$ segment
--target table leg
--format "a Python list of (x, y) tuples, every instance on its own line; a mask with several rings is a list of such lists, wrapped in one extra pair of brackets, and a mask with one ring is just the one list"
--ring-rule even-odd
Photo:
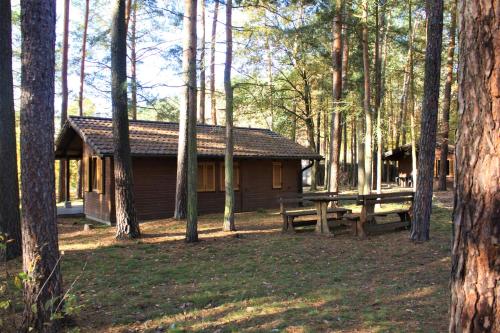
[(316, 202), (315, 205), (316, 205), (317, 215), (317, 222), (316, 227), (315, 229), (316, 233), (325, 234), (329, 234), (330, 232), (327, 221), (327, 210), (328, 202)]

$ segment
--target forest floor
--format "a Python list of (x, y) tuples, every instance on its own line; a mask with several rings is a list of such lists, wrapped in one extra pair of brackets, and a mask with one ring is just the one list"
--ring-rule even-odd
[[(86, 219), (60, 219), (59, 226), (64, 283), (67, 288), (74, 282), (71, 293), (75, 295), (80, 311), (73, 315), (73, 331), (80, 332), (376, 332), (447, 332), (448, 317), (451, 223), (450, 194), (437, 192), (434, 202), (431, 229), (431, 241), (421, 244), (414, 244), (408, 240), (408, 231), (387, 233), (359, 240), (347, 234), (332, 237), (318, 236), (311, 232), (281, 234), (281, 219), (276, 210), (236, 214), (237, 233), (221, 232), (222, 215), (201, 216), (199, 223), (200, 243), (187, 245), (184, 241), (184, 224), (168, 219), (141, 224), (143, 236), (140, 240), (120, 242), (114, 240), (114, 227), (99, 226), (87, 232), (82, 231)], [(10, 271), (21, 270), (21, 262), (10, 262)], [(23, 309), (18, 301), (17, 310)]]

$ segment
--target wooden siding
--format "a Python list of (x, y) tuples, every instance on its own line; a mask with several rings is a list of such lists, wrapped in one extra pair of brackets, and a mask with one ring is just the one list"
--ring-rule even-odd
[(113, 159), (108, 157), (104, 159), (104, 187), (101, 191), (96, 190), (90, 191), (89, 181), (89, 175), (88, 171), (89, 167), (89, 158), (93, 156), (93, 152), (88, 145), (84, 145), (83, 156), (83, 181), (85, 185), (84, 187), (84, 212), (86, 216), (94, 220), (103, 221), (114, 223), (115, 219), (114, 191), (110, 190), (114, 188), (113, 165)]
[[(160, 218), (168, 218), (173, 216), (175, 197), (176, 160), (172, 158), (133, 158), (134, 184), (135, 188), (137, 213), (140, 220), (146, 220)], [(240, 190), (235, 191), (235, 210), (238, 212), (279, 207), (278, 198), (285, 193), (298, 193), (298, 178), (300, 170), (300, 160), (289, 160), (283, 161), (283, 189), (272, 189), (272, 160), (238, 160), (240, 171)], [(224, 212), (224, 199), (225, 193), (221, 185), (223, 175), (221, 171), (222, 159), (214, 160), (200, 159), (199, 162), (215, 162), (215, 191), (209, 192), (198, 192), (198, 210), (200, 214)]]
[[(279, 208), (278, 197), (288, 194), (297, 193), (299, 189), (300, 160), (281, 160), (283, 185), (281, 189), (273, 189), (272, 174), (273, 160), (255, 160), (237, 160), (240, 171), (240, 189), (235, 192), (235, 211), (240, 212), (275, 208)], [(133, 170), (136, 210), (140, 221), (163, 218), (169, 218), (173, 216), (175, 199), (176, 164), (176, 158), (138, 158), (133, 158)], [(112, 158), (106, 158), (104, 195), (93, 192), (85, 192), (85, 214), (91, 218), (107, 221), (114, 223), (114, 184), (112, 174)], [(199, 214), (220, 213), (224, 211), (224, 199), (225, 193), (221, 185), (223, 174), (221, 169), (223, 165), (223, 159), (199, 159), (199, 163), (208, 162), (214, 162), (215, 168), (215, 182), (216, 186), (214, 192), (198, 192), (198, 208)], [(91, 151), (86, 147), (84, 155), (91, 156)]]

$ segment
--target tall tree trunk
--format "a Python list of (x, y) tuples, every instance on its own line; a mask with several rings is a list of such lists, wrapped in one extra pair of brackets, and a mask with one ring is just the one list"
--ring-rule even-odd
[(205, 70), (206, 66), (205, 55), (205, 45), (206, 41), (205, 34), (206, 36), (205, 11), (205, 0), (201, 0), (201, 25), (202, 29), (201, 40), (200, 63), (200, 90), (199, 113), (199, 122), (205, 125), (205, 93), (206, 87)]
[[(414, 35), (412, 34), (409, 45), (409, 97), (407, 103), (410, 109), (410, 131), (412, 170), (411, 177), (412, 175), (412, 183), (413, 191), (416, 191), (416, 184), (418, 175), (417, 168), (417, 151), (416, 142), (415, 119), (415, 98), (414, 75)], [(409, 29), (412, 30), (412, 4), (411, 0), (409, 2), (409, 9), (408, 13), (409, 17)]]
[[(60, 128), (62, 129), (68, 117), (67, 111), (68, 107), (68, 83), (67, 79), (68, 61), (68, 55), (69, 23), (69, 14), (70, 0), (64, 0), (63, 36), (62, 52), (61, 75), (61, 109)], [(63, 202), (65, 198), (69, 198), (69, 193), (65, 193), (66, 188), (65, 184), (67, 180), (66, 177), (66, 165), (64, 159), (59, 162), (58, 202)]]
[(459, 4), (459, 71), (458, 113), (461, 117), (458, 130), (456, 149), (456, 183), (453, 218), (453, 235), (451, 285), (450, 332), (500, 332), (500, 271), (499, 267), (500, 249), (499, 243), (500, 235), (499, 223), (500, 219), (500, 139), (498, 134), (500, 126), (500, 41), (499, 37), (500, 17), (494, 3), (475, 0), (461, 0)]
[(424, 94), (422, 106), (421, 131), (418, 164), (419, 175), (417, 179), (417, 185), (414, 206), (414, 216), (412, 220), (411, 234), (410, 237), (412, 241), (427, 241), (429, 237), (430, 216), (432, 208), (433, 176), (436, 141), (436, 134), (439, 94), (439, 88), (441, 56), (443, 18), (443, 0), (434, 1), (426, 0), (426, 11), (428, 19), (427, 30), (427, 44), (425, 61)]
[[(11, 5), (10, 0), (5, 0), (0, 3), (0, 83), (0, 125), (0, 156), (2, 156), (2, 161), (0, 165), (0, 204), (0, 233), (4, 234), (12, 241), (7, 243), (6, 258), (11, 259), (20, 256), (22, 247), (19, 205), (19, 192), (17, 163), (15, 111), (14, 106), (12, 62), (12, 30)], [(0, 253), (0, 260), (4, 259)]]
[[(80, 69), (80, 76), (79, 97), (78, 101), (79, 109), (79, 116), (83, 116), (83, 92), (84, 88), (85, 68), (86, 51), (87, 35), (88, 28), (89, 8), (89, 0), (86, 0), (85, 3), (84, 26), (82, 41), (82, 45)], [(83, 162), (79, 161), (78, 170), (77, 198), (80, 199), (83, 197), (82, 179), (83, 169), (82, 163)]]
[(198, 213), (197, 208), (197, 170), (198, 166), (197, 159), (197, 144), (196, 131), (197, 109), (197, 89), (196, 74), (197, 32), (196, 28), (197, 18), (197, 0), (185, 0), (184, 31), (184, 49), (183, 68), (185, 83), (184, 102), (182, 107), (185, 107), (185, 113), (187, 117), (187, 187), (186, 242), (198, 242), (197, 217)]
[(447, 165), (448, 149), (449, 127), (450, 109), (451, 99), (451, 90), (453, 82), (453, 69), (455, 45), (456, 23), (456, 5), (457, 0), (453, 0), (451, 4), (450, 13), (451, 11), (450, 40), (448, 48), (446, 69), (447, 73), (444, 90), (443, 107), (442, 111), (441, 138), (442, 139), (440, 153), (439, 185), (439, 191), (447, 191), (446, 175), (447, 177)]
[(357, 154), (356, 124), (356, 120), (355, 116), (352, 116), (351, 125), (351, 166), (350, 170), (351, 184), (353, 187), (357, 185), (356, 166), (357, 161), (357, 157), (356, 152)]
[(131, 10), (130, 19), (130, 49), (131, 53), (130, 57), (131, 67), (131, 99), (130, 108), (131, 117), (133, 120), (137, 120), (137, 64), (136, 41), (136, 36), (137, 14), (137, 0), (131, 0), (132, 4), (130, 10)]
[(329, 162), (330, 167), (329, 192), (339, 192), (339, 174), (340, 168), (339, 162), (340, 158), (341, 136), (341, 121), (340, 104), (342, 96), (342, 20), (343, 0), (336, 0), (335, 5), (335, 15), (333, 21), (332, 30), (333, 40), (332, 44), (333, 90), (332, 88), (333, 110), (331, 119), (330, 138), (331, 136)]
[(129, 132), (128, 112), (127, 107), (127, 77), (126, 66), (127, 58), (125, 8), (125, 0), (115, 0), (111, 31), (111, 50), (112, 98), (113, 132), (114, 160), (115, 194), (116, 224), (116, 239), (122, 239), (135, 238), (140, 237), (140, 230), (136, 215), (134, 195), (134, 189), (132, 169), (132, 162), (130, 153)]
[(224, 73), (224, 83), (226, 98), (226, 140), (225, 163), (225, 204), (223, 230), (226, 231), (235, 231), (234, 212), (234, 191), (233, 176), (234, 172), (233, 167), (233, 89), (231, 83), (232, 49), (233, 49), (232, 40), (232, 0), (226, 0), (226, 57)]
[(79, 106), (79, 116), (84, 116), (83, 109), (83, 92), (84, 88), (85, 70), (86, 51), (87, 37), (88, 26), (89, 10), (89, 1), (91, 0), (86, 0), (85, 3), (84, 25), (82, 41), (82, 46), (80, 68), (80, 75), (79, 98), (78, 102)]
[(24, 281), (24, 306), (22, 333), (31, 330), (42, 332), (59, 332), (59, 325), (58, 321), (51, 321), (51, 317), (61, 300), (62, 290), (62, 279), (59, 263), (58, 232), (56, 217), (54, 161), (54, 93), (56, 21), (56, 1), (46, 0), (33, 1), (21, 0), (21, 36), (22, 40), (21, 63), (21, 153), (22, 203), (23, 270), (30, 277)]
[(365, 188), (366, 177), (365, 168), (365, 145), (362, 139), (364, 130), (364, 118), (360, 116), (358, 119), (356, 126), (357, 151), (356, 153), (357, 157), (357, 188), (359, 194), (364, 194)]
[[(385, 7), (382, 8), (382, 14), (379, 16), (379, 6), (385, 5), (382, 0), (382, 3), (377, 2), (375, 5), (375, 18), (376, 22), (375, 35), (375, 103), (376, 125), (376, 139), (377, 143), (376, 150), (376, 191), (379, 195), (381, 193), (382, 177), (382, 136), (381, 123), (382, 117), (381, 113), (382, 87), (382, 60), (380, 28), (383, 14), (385, 10)], [(382, 29), (384, 29), (384, 24), (382, 21)]]
[(210, 90), (211, 108), (211, 112), (212, 124), (217, 125), (217, 116), (216, 103), (215, 80), (215, 57), (216, 39), (217, 17), (218, 17), (219, 1), (215, 0), (214, 7), (213, 21), (212, 25), (211, 40), (211, 44), (210, 67)]
[(363, 2), (363, 15), (362, 38), (363, 59), (364, 77), (364, 103), (363, 103), (365, 118), (365, 138), (364, 142), (365, 146), (364, 151), (364, 164), (365, 162), (364, 170), (365, 174), (363, 195), (371, 193), (372, 183), (373, 154), (372, 149), (372, 113), (370, 103), (370, 70), (368, 46), (368, 2), (365, 0)]

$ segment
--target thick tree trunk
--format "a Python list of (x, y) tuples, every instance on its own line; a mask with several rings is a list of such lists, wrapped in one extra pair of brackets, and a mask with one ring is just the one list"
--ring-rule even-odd
[(458, 112), (461, 116), (456, 147), (456, 187), (454, 200), (451, 287), (451, 305), (450, 332), (500, 332), (500, 271), (499, 267), (500, 247), (500, 147), (499, 129), (500, 125), (500, 41), (499, 37), (500, 18), (497, 3), (474, 0), (461, 0), (459, 6), (459, 72)]
[(340, 104), (342, 96), (342, 20), (343, 0), (336, 0), (335, 7), (335, 15), (333, 20), (332, 31), (333, 39), (332, 46), (333, 88), (332, 92), (333, 106), (333, 110), (331, 119), (330, 138), (330, 148), (329, 163), (330, 167), (329, 178), (329, 186), (328, 190), (331, 192), (339, 192), (340, 151), (341, 143), (341, 121)]
[(212, 124), (217, 125), (217, 116), (216, 103), (215, 80), (215, 55), (216, 39), (217, 17), (218, 17), (219, 1), (215, 0), (212, 26), (211, 39), (211, 44), (210, 67), (210, 90), (211, 108), (211, 112)]
[(197, 217), (198, 214), (197, 209), (197, 148), (196, 133), (197, 111), (197, 93), (196, 70), (196, 63), (197, 33), (196, 29), (197, 13), (197, 0), (185, 0), (184, 31), (184, 42), (183, 46), (184, 50), (183, 68), (185, 83), (184, 102), (182, 106), (187, 117), (187, 189), (186, 242), (198, 242)]
[(79, 99), (78, 101), (79, 105), (79, 115), (83, 117), (83, 92), (84, 88), (85, 70), (86, 51), (87, 35), (88, 28), (89, 8), (89, 1), (91, 0), (86, 0), (84, 20), (84, 25), (82, 41), (82, 45), (80, 69), (80, 76)]
[(205, 125), (205, 97), (206, 93), (205, 92), (206, 88), (205, 69), (206, 65), (205, 56), (205, 45), (206, 41), (205, 34), (206, 36), (205, 19), (205, 0), (201, 0), (201, 27), (202, 27), (200, 55), (200, 90), (199, 113), (199, 122)]
[(137, 120), (137, 63), (136, 40), (137, 11), (137, 0), (131, 0), (132, 4), (130, 10), (131, 10), (130, 25), (130, 49), (131, 53), (130, 57), (131, 67), (131, 95), (130, 112), (132, 120)]
[(372, 148), (372, 114), (370, 102), (371, 99), (370, 94), (370, 70), (368, 44), (368, 4), (366, 0), (363, 3), (363, 15), (362, 38), (363, 59), (364, 77), (364, 100), (363, 104), (365, 117), (364, 163), (365, 163), (364, 170), (365, 173), (363, 194), (368, 194), (371, 192), (372, 184), (373, 153)]
[[(68, 55), (69, 23), (69, 14), (70, 0), (64, 0), (63, 36), (62, 52), (61, 73), (61, 109), (60, 128), (63, 128), (68, 116), (67, 112), (68, 106), (68, 83), (67, 79), (68, 61)], [(66, 167), (65, 163), (62, 159), (59, 164), (58, 187), (58, 202), (63, 202), (65, 199), (70, 197), (65, 191), (66, 186), (65, 182), (67, 181), (66, 176)]]
[(59, 332), (59, 323), (51, 320), (51, 315), (56, 311), (62, 295), (62, 278), (59, 265), (58, 233), (56, 218), (54, 160), (54, 103), (55, 45), (56, 33), (55, 29), (56, 15), (55, 1), (47, 0), (32, 1), (21, 0), (21, 33), (22, 41), (21, 64), (21, 145), (22, 205), (23, 270), (29, 276), (24, 285), (24, 307), (22, 332), (27, 332), (31, 329), (38, 332)]
[(426, 11), (428, 20), (427, 29), (427, 43), (425, 63), (424, 90), (424, 94), (422, 106), (421, 133), (419, 148), (418, 168), (419, 172), (417, 183), (414, 207), (414, 215), (412, 221), (411, 233), (410, 238), (414, 241), (425, 241), (429, 240), (429, 235), (430, 217), (432, 208), (433, 176), (436, 141), (436, 134), (439, 94), (442, 37), (443, 19), (443, 0), (434, 1), (426, 0)]
[[(17, 159), (15, 124), (15, 117), (13, 87), (12, 60), (12, 32), (11, 5), (10, 0), (5, 0), (0, 3), (0, 83), (0, 125), (0, 156), (2, 156), (2, 161), (0, 165), (0, 204), (0, 233), (5, 234), (11, 242), (7, 243), (6, 258), (11, 259), (20, 256), (22, 247), (19, 205), (19, 187), (18, 182)], [(4, 255), (0, 254), (0, 260), (2, 260)]]
[(225, 204), (223, 230), (226, 231), (235, 231), (234, 212), (234, 207), (233, 160), (233, 91), (231, 83), (232, 49), (233, 49), (232, 40), (232, 0), (226, 0), (226, 57), (224, 73), (224, 83), (226, 98), (226, 140), (225, 163)]
[(450, 40), (448, 48), (446, 70), (447, 72), (444, 90), (441, 129), (441, 138), (442, 140), (440, 152), (439, 186), (439, 191), (447, 191), (447, 186), (446, 182), (447, 170), (448, 144), (449, 132), (450, 107), (451, 101), (451, 90), (453, 82), (453, 69), (455, 45), (456, 23), (456, 0), (453, 0), (450, 9), (451, 15), (450, 36), (449, 34)]
[(116, 0), (113, 16), (111, 31), (111, 48), (112, 98), (113, 130), (114, 162), (115, 192), (116, 226), (116, 239), (122, 239), (135, 238), (140, 237), (140, 232), (135, 209), (133, 177), (129, 138), (129, 128), (127, 106), (127, 77), (126, 66), (127, 58), (125, 10), (125, 0)]

